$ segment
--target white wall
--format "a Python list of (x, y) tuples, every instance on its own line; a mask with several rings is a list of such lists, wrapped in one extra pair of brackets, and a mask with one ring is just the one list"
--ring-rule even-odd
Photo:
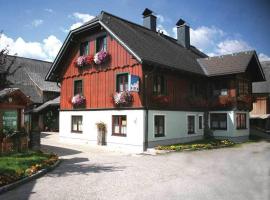
[[(214, 130), (213, 132), (215, 137), (237, 137), (248, 136), (249, 134), (249, 112), (239, 111), (210, 111), (209, 114), (209, 128), (210, 126), (210, 113), (227, 113), (227, 130)], [(239, 113), (245, 113), (247, 117), (246, 116), (246, 121), (247, 129), (237, 129), (236, 124), (236, 114)]]
[[(136, 150), (142, 151), (143, 147), (143, 140), (144, 124), (145, 110), (104, 110), (102, 111), (60, 111), (60, 122), (59, 133), (61, 141), (68, 141), (72, 142), (96, 144), (97, 142), (97, 132), (96, 123), (101, 121), (107, 124), (107, 132), (106, 137), (107, 145), (110, 146), (129, 148)], [(112, 115), (127, 115), (127, 133), (126, 137), (116, 136), (112, 136)], [(71, 115), (83, 115), (83, 129), (82, 133), (71, 133)]]
[[(151, 142), (156, 145), (160, 144), (164, 144), (161, 142), (165, 140), (169, 141), (166, 143), (175, 143), (192, 141), (192, 139), (201, 139), (203, 135), (203, 129), (199, 129), (199, 121), (198, 117), (199, 115), (203, 116), (203, 112), (197, 112), (175, 111), (166, 111), (150, 110), (148, 116), (148, 141), (151, 145)], [(165, 117), (165, 136), (163, 137), (155, 137), (154, 130), (154, 116), (156, 115), (164, 115)], [(189, 115), (194, 115), (195, 117), (195, 134), (188, 134), (187, 117)]]

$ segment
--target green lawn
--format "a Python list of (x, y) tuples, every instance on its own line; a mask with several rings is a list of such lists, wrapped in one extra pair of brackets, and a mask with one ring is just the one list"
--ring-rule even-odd
[(45, 154), (41, 152), (27, 151), (29, 152), (19, 153), (10, 154), (8, 155), (0, 156), (0, 186), (10, 183), (26, 176), (33, 174), (39, 170), (47, 167), (52, 164), (57, 160), (57, 156), (50, 154)]

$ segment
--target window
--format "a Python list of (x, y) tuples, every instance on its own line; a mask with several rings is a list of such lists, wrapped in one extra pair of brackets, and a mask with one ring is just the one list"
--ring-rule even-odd
[(118, 74), (117, 77), (117, 81), (116, 85), (117, 84), (116, 88), (117, 92), (127, 91), (128, 89), (128, 74), (126, 73), (124, 74)]
[(166, 90), (166, 83), (165, 79), (163, 75), (158, 75), (154, 76), (153, 84), (154, 83), (153, 87), (153, 91), (154, 95), (165, 95), (167, 91)]
[(112, 135), (119, 136), (126, 136), (127, 132), (127, 119), (126, 115), (114, 115), (116, 116), (112, 116)]
[(81, 43), (80, 48), (80, 56), (88, 55), (89, 53), (89, 42), (88, 41), (86, 42)]
[(228, 94), (228, 90), (226, 89), (221, 89), (220, 94), (222, 96), (227, 96)]
[(72, 132), (78, 132), (78, 133), (82, 132), (82, 116), (72, 116), (72, 126), (71, 128)]
[(162, 115), (155, 115), (154, 118), (154, 129), (155, 137), (164, 137), (165, 135), (165, 117)]
[(210, 114), (210, 119), (211, 129), (216, 130), (227, 130), (227, 114), (225, 113), (214, 113)]
[(199, 116), (199, 129), (203, 129), (203, 116)]
[(236, 123), (237, 129), (246, 129), (246, 114), (244, 113), (237, 113), (236, 116)]
[(106, 51), (107, 49), (107, 41), (106, 36), (101, 36), (103, 37), (98, 37), (96, 40), (96, 52), (98, 52), (102, 50)]
[(194, 134), (195, 132), (195, 116), (188, 116), (188, 134)]
[(248, 81), (246, 80), (238, 80), (238, 95), (248, 95), (249, 93), (249, 88)]
[(83, 89), (82, 80), (75, 80), (74, 83), (74, 95), (79, 94), (81, 94), (82, 96), (83, 92)]

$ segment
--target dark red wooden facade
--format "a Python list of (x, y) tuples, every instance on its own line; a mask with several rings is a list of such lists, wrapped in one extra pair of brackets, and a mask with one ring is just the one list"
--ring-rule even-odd
[[(109, 60), (104, 64), (97, 66), (91, 66), (81, 69), (76, 66), (75, 61), (79, 55), (79, 46), (76, 50), (63, 75), (63, 78), (61, 84), (61, 109), (72, 109), (71, 99), (73, 96), (73, 84), (74, 80), (83, 79), (83, 93), (86, 98), (86, 109), (97, 108), (113, 108), (114, 106), (112, 99), (112, 95), (116, 92), (116, 74), (126, 72), (140, 77), (140, 81), (143, 81), (142, 76), (143, 74), (141, 64), (139, 64), (135, 58), (128, 52), (115, 40), (109, 35), (107, 35), (107, 51), (109, 54)], [(140, 91), (139, 93), (135, 92), (133, 93), (134, 101), (132, 106), (137, 107), (142, 107), (142, 92)], [(90, 54), (94, 52), (95, 44), (95, 37), (89, 42)]]
[[(237, 96), (238, 79), (244, 78), (248, 81), (251, 88), (251, 80), (248, 74), (243, 74), (239, 76), (234, 75), (212, 78), (208, 78), (203, 76), (180, 72), (180, 71), (157, 68), (156, 69), (152, 66), (141, 65), (118, 41), (107, 33), (107, 51), (110, 56), (109, 60), (104, 64), (78, 68), (75, 63), (79, 55), (79, 41), (75, 49), (73, 49), (66, 59), (63, 67), (61, 85), (61, 101), (60, 105), (62, 110), (71, 110), (73, 107), (71, 100), (74, 95), (73, 90), (74, 80), (83, 80), (83, 94), (86, 98), (86, 104), (84, 109), (101, 109), (114, 108), (115, 106), (112, 99), (112, 95), (116, 92), (116, 75), (119, 73), (127, 72), (140, 78), (140, 91), (132, 93), (134, 97), (134, 102), (130, 107), (138, 108), (145, 107), (156, 109), (172, 109), (179, 110), (202, 109), (230, 109), (239, 105), (241, 109), (252, 109), (252, 103), (250, 100), (251, 90), (249, 92), (247, 101), (242, 101), (238, 101)], [(165, 77), (167, 90), (166, 95), (159, 96), (153, 95), (153, 77), (157, 74), (161, 74)], [(218, 85), (224, 82), (228, 90), (228, 95), (212, 98), (213, 85)], [(91, 56), (95, 51), (95, 43), (96, 37), (101, 33), (94, 33), (97, 35), (87, 36), (79, 40), (82, 42), (86, 40), (89, 41), (89, 51)], [(191, 85), (198, 85), (199, 94), (191, 94)]]

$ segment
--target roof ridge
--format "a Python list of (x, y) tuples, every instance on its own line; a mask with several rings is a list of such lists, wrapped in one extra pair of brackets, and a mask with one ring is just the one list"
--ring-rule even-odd
[(249, 53), (247, 54), (254, 53), (257, 51), (253, 50), (249, 50), (245, 51), (241, 51), (233, 53), (218, 55), (205, 58), (197, 58), (200, 59), (205, 59), (218, 58), (226, 56), (233, 56), (241, 54), (245, 54)]
[(25, 57), (13, 55), (6, 55), (9, 57), (15, 57), (21, 59), (33, 60), (34, 61), (48, 63), (52, 64), (52, 62), (38, 59)]

